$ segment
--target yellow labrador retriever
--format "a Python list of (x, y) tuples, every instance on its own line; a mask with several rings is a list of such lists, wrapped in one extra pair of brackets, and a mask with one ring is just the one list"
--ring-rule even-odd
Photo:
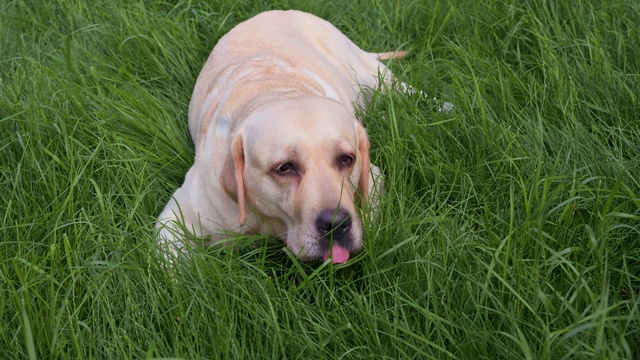
[(198, 77), (189, 108), (189, 127), (196, 151), (194, 164), (188, 172), (183, 185), (177, 189), (159, 217), (157, 225), (161, 242), (176, 255), (184, 252), (186, 232), (202, 238), (208, 236), (211, 245), (233, 233), (274, 235), (284, 240), (291, 252), (303, 259), (331, 259), (335, 263), (343, 263), (362, 247), (362, 229), (356, 206), (367, 203), (376, 187), (379, 170), (369, 162), (369, 143), (366, 131), (354, 115), (354, 104), (363, 105), (362, 88), (377, 88), (380, 80), (391, 83), (391, 72), (379, 61), (404, 56), (406, 52), (377, 54), (363, 51), (331, 24), (310, 14), (297, 11), (268, 11), (240, 24), (219, 40)]

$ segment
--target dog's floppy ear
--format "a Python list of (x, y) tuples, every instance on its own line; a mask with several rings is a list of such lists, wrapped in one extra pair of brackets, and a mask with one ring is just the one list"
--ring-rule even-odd
[(243, 139), (241, 135), (237, 135), (232, 141), (231, 152), (226, 158), (221, 177), (221, 184), (223, 188), (228, 195), (236, 200), (239, 206), (240, 214), (239, 224), (242, 225), (246, 222), (246, 210), (244, 184), (244, 165), (245, 161), (244, 156), (244, 152)]
[(363, 205), (368, 201), (369, 189), (370, 167), (370, 161), (369, 150), (370, 146), (367, 134), (365, 128), (358, 122), (356, 122), (358, 145), (358, 155), (361, 160), (361, 164), (360, 175), (357, 188), (360, 204)]

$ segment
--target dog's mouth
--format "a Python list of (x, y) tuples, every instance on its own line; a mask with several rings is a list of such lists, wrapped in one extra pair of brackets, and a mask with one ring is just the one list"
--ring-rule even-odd
[(347, 210), (342, 207), (337, 209), (325, 209), (318, 214), (315, 225), (317, 233), (321, 236), (319, 244), (324, 262), (331, 258), (334, 264), (344, 263), (350, 259), (350, 251), (354, 246), (353, 228), (356, 223), (352, 214)]
[(295, 226), (290, 226), (285, 240), (290, 250), (302, 260), (319, 260), (326, 261), (331, 260), (333, 264), (343, 264), (350, 260), (351, 256), (359, 251), (362, 246), (361, 239), (360, 220), (348, 211), (341, 209), (329, 209), (319, 212), (312, 223), (305, 223)]
[(344, 263), (349, 260), (350, 256), (349, 250), (336, 243), (324, 252), (323, 259), (325, 262), (331, 257), (333, 264), (339, 264)]
[[(318, 238), (316, 233), (306, 238), (306, 241), (298, 242), (292, 238), (287, 238), (287, 244), (290, 250), (301, 259), (306, 261), (319, 260), (326, 261), (330, 259), (333, 264), (342, 264), (347, 262), (353, 254), (357, 253), (360, 249), (359, 243), (356, 239), (354, 233), (348, 233), (338, 238), (332, 237), (331, 235)], [(304, 237), (298, 237), (298, 239), (304, 239)], [(312, 241), (309, 237), (315, 238)]]

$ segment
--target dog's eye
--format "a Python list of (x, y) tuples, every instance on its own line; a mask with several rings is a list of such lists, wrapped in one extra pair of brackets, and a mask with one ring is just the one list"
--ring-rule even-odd
[(346, 168), (351, 167), (354, 161), (354, 157), (350, 155), (344, 154), (342, 155), (340, 155), (337, 160), (338, 161), (338, 165), (342, 168)]
[(294, 174), (296, 173), (296, 169), (293, 163), (289, 162), (280, 165), (274, 169), (274, 172), (278, 175), (284, 176)]

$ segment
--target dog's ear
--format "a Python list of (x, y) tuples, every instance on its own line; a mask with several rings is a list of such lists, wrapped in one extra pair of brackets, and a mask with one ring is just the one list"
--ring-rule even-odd
[(228, 195), (234, 199), (235, 199), (239, 206), (240, 214), (239, 224), (242, 225), (246, 222), (246, 210), (244, 184), (244, 166), (245, 162), (244, 153), (243, 139), (240, 134), (233, 139), (230, 153), (227, 157), (225, 161), (220, 181), (223, 188)]
[(370, 169), (370, 161), (369, 150), (370, 146), (367, 134), (365, 128), (358, 122), (356, 122), (358, 145), (358, 156), (360, 157), (361, 163), (360, 175), (357, 188), (359, 199), (361, 206), (365, 204), (368, 200), (369, 191)]

